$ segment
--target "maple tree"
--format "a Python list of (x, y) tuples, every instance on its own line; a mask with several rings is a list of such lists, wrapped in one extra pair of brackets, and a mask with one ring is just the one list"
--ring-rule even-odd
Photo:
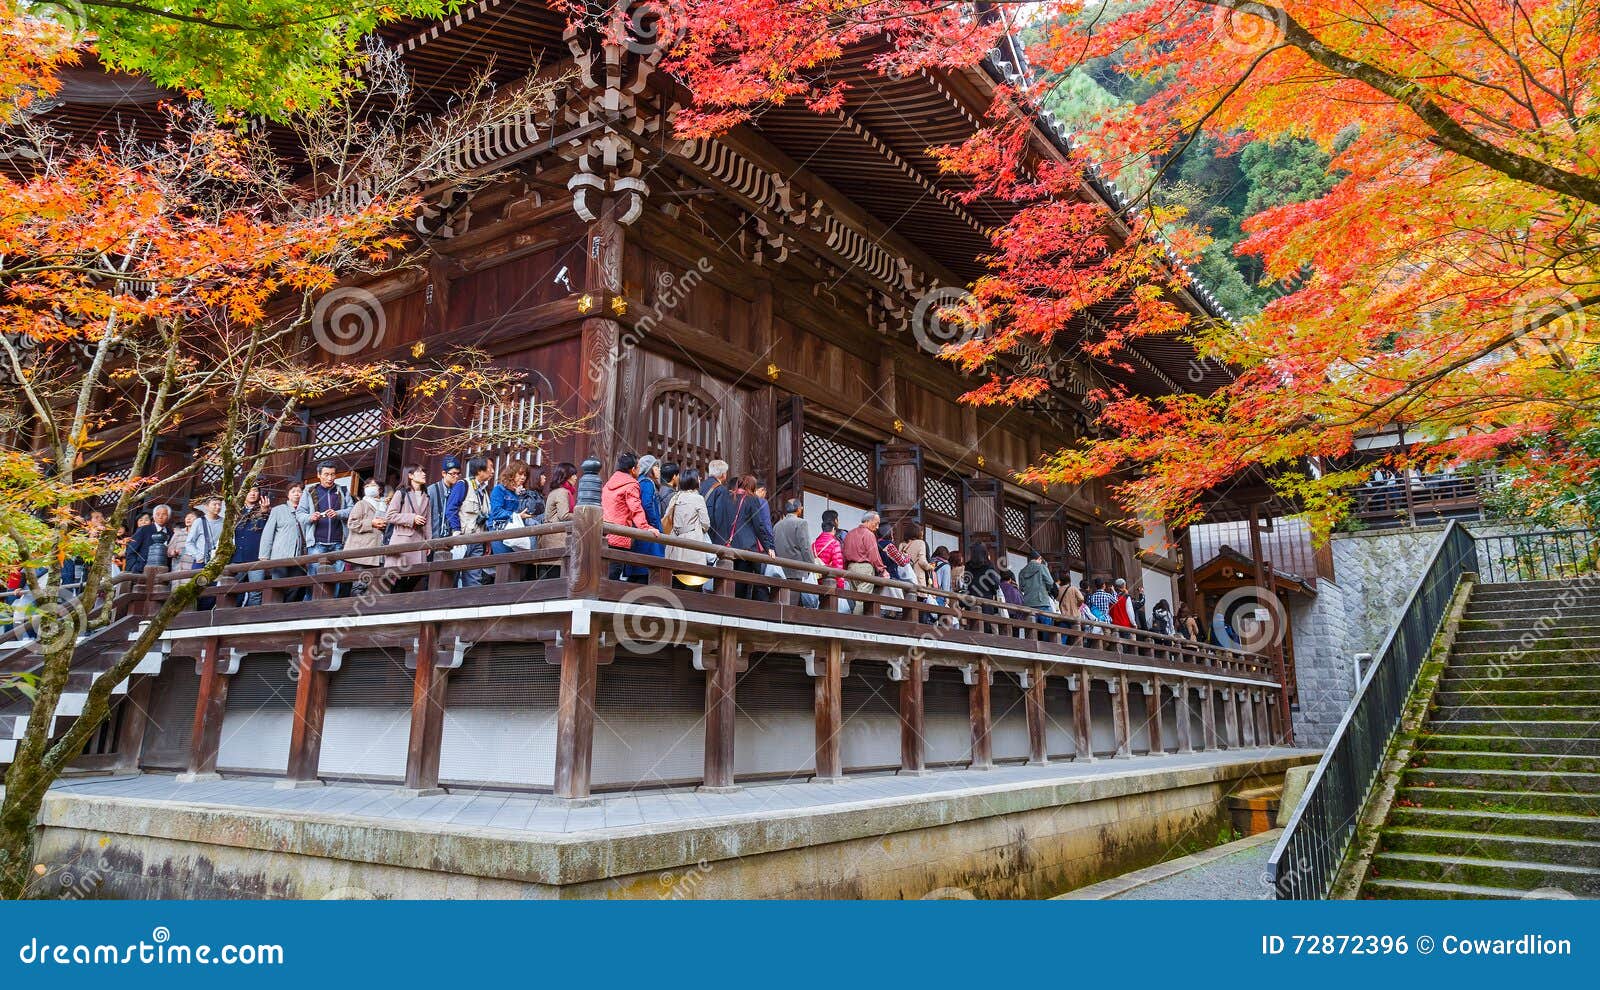
[(377, 26), (408, 17), (433, 17), (457, 10), (462, 0), (388, 0), (382, 3), (340, 3), (300, 0), (183, 0), (149, 3), (138, 0), (0, 0), (0, 100), (28, 92), (48, 96), (60, 83), (51, 70), (79, 61), (89, 40), (100, 63), (112, 69), (137, 74), (179, 94), (203, 95), (211, 105), (280, 119), (318, 106), (348, 91), (348, 76), (362, 62), (362, 43)]
[[(1600, 206), (1600, 123), (1594, 91), (1600, 68), (1600, 22), (1591, 6), (1554, 0), (1432, 0), (1374, 5), (1360, 0), (1069, 2), (1027, 4), (1029, 78), (1000, 85), (987, 125), (961, 146), (933, 149), (942, 167), (968, 175), (977, 194), (1015, 202), (1015, 219), (994, 234), (991, 272), (971, 287), (988, 331), (946, 349), (948, 358), (988, 379), (964, 398), (975, 403), (1022, 402), (1049, 388), (1045, 375), (1007, 371), (1003, 356), (1046, 341), (1077, 345), (1110, 364), (1141, 335), (1183, 333), (1196, 343), (1201, 359), (1227, 365), (1236, 379), (1214, 395), (1138, 396), (1109, 387), (1097, 394), (1105, 434), (1044, 458), (1022, 477), (1043, 484), (1112, 476), (1129, 511), (1179, 524), (1196, 518), (1202, 496), (1253, 466), (1267, 466), (1324, 528), (1337, 518), (1350, 472), (1307, 470), (1351, 451), (1357, 434), (1402, 424), (1431, 440), (1401, 456), (1417, 461), (1511, 460), (1530, 484), (1593, 485), (1596, 469), (1584, 446), (1559, 442), (1597, 426), (1595, 210)], [(666, 5), (658, 31), (672, 40), (663, 65), (686, 83), (695, 100), (676, 120), (682, 134), (711, 134), (755, 117), (765, 106), (796, 99), (834, 110), (846, 96), (828, 70), (855, 47), (875, 46), (870, 65), (885, 74), (977, 65), (1006, 34), (1022, 35), (1005, 4), (967, 6), (921, 0), (684, 0)], [(1167, 255), (1193, 260), (1208, 241), (1178, 210), (1155, 205), (1147, 182), (1201, 135), (1227, 146), (1258, 139), (1313, 141), (1330, 159), (1330, 180), (1319, 197), (1269, 208), (1248, 220), (1238, 252), (1254, 256), (1282, 293), (1256, 317), (1236, 322), (1198, 317), (1176, 301), (1186, 275)], [(1071, 154), (1047, 154), (1029, 140), (1026, 120), (1075, 69), (1114, 57), (1115, 71), (1162, 83), (1142, 104), (1107, 108), (1079, 124)], [(1126, 204), (1107, 208), (1081, 194), (1091, 167), (1131, 180)], [(1118, 320), (1085, 338), (1085, 309), (1114, 304)], [(1110, 237), (1114, 221), (1128, 228), (1124, 243)]]
[[(521, 378), (467, 348), (429, 355), (419, 344), (393, 357), (379, 350), (383, 303), (361, 286), (416, 264), (426, 240), (401, 235), (402, 222), (418, 216), (423, 189), (451, 188), (469, 194), (498, 176), (473, 172), (458, 149), (482, 132), (522, 118), (549, 98), (548, 82), (494, 87), (482, 76), (445, 113), (420, 114), (397, 53), (377, 49), (321, 106), (291, 114), (270, 130), (201, 102), (171, 103), (138, 134), (75, 136), (53, 131), (45, 115), (14, 112), (4, 135), (13, 171), (0, 174), (0, 559), (24, 584), (0, 612), (13, 637), (0, 646), (0, 690), (28, 698), (27, 719), (0, 798), (0, 896), (21, 896), (33, 877), (32, 828), (45, 791), (105, 719), (116, 691), (178, 613), (191, 608), (233, 555), (233, 522), (269, 459), (306, 448), (292, 431), (304, 406), (322, 397), (403, 395), (357, 442), (402, 439), (460, 440), (438, 423), (470, 420), (444, 407), (499, 401)], [(79, 715), (61, 709), (80, 643), (112, 623), (118, 535), (147, 497), (188, 486), (206, 464), (217, 468), (223, 525), (212, 559), (169, 584), (170, 594), (93, 676)], [(216, 424), (194, 459), (158, 459), (157, 445), (187, 422)], [(558, 437), (580, 426), (552, 407), (542, 409), (541, 434)], [(12, 94), (23, 105), (50, 88), (43, 79)], [(529, 438), (475, 430), (475, 441), (492, 444)], [(75, 588), (63, 580), (68, 560), (82, 565)], [(103, 525), (85, 519), (90, 503), (104, 509)]]

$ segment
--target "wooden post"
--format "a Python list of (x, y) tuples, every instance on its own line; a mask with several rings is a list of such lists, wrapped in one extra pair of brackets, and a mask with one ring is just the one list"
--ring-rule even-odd
[(568, 582), (568, 598), (591, 598), (598, 597), (601, 580), (605, 574), (604, 551), (603, 512), (599, 505), (578, 505), (573, 508), (573, 528), (567, 544), (565, 568)]
[(842, 729), (842, 675), (843, 641), (830, 640), (827, 645), (825, 658), (814, 679), (815, 760), (817, 782), (834, 782), (842, 779), (841, 733)]
[(716, 667), (706, 671), (704, 768), (702, 790), (717, 792), (734, 789), (734, 750), (736, 715), (735, 693), (738, 669), (738, 642), (736, 630), (723, 628), (720, 632)]
[(969, 688), (969, 717), (972, 733), (972, 753), (969, 769), (986, 770), (993, 768), (992, 751), (992, 719), (990, 691), (990, 661), (986, 658), (980, 660), (970, 668), (973, 672), (974, 681)]
[(1095, 761), (1092, 745), (1092, 711), (1090, 701), (1090, 688), (1091, 682), (1087, 668), (1078, 668), (1076, 675), (1077, 688), (1073, 693), (1073, 711), (1075, 754), (1075, 762), (1091, 763)]
[(137, 771), (142, 753), (142, 746), (149, 719), (148, 715), (154, 677), (142, 675), (133, 678), (126, 696), (121, 704), (122, 712), (115, 743), (116, 760), (113, 767), (119, 771)]
[(1173, 684), (1174, 692), (1174, 704), (1177, 723), (1178, 754), (1188, 754), (1193, 753), (1191, 715), (1189, 704), (1191, 684), (1187, 679), (1180, 679)]
[(1043, 663), (1037, 661), (1032, 664), (1029, 684), (1024, 697), (1030, 747), (1030, 765), (1046, 765), (1048, 761), (1046, 707), (1046, 676)]
[(1152, 682), (1152, 690), (1147, 696), (1147, 719), (1149, 726), (1150, 754), (1155, 756), (1164, 752), (1162, 717), (1162, 682), (1159, 676), (1154, 676)]
[(445, 695), (449, 671), (437, 667), (437, 625), (432, 622), (419, 625), (417, 634), (413, 694), (404, 788), (418, 794), (437, 792), (445, 705)]
[(1226, 687), (1223, 691), (1224, 713), (1225, 745), (1230, 749), (1242, 748), (1242, 741), (1239, 722), (1236, 695), (1236, 689)]
[(215, 637), (202, 640), (200, 647), (200, 679), (196, 703), (187, 772), (179, 777), (184, 781), (215, 778), (222, 724), (226, 708), (229, 680), (218, 668), (218, 641)]
[(1113, 758), (1118, 759), (1131, 758), (1131, 738), (1127, 675), (1118, 673), (1113, 681), (1107, 681), (1113, 692), (1113, 706), (1114, 726), (1116, 734), (1116, 751)]
[(1209, 685), (1203, 685), (1198, 688), (1199, 699), (1201, 703), (1203, 750), (1208, 752), (1218, 750), (1218, 741), (1215, 717), (1215, 689)]
[(1190, 527), (1184, 526), (1181, 533), (1182, 570), (1180, 591), (1183, 602), (1188, 605), (1191, 611), (1196, 617), (1196, 621), (1200, 623), (1200, 614), (1197, 588), (1194, 575), (1194, 557), (1192, 533)]
[(901, 773), (911, 775), (926, 774), (924, 730), (924, 682), (925, 658), (914, 651), (903, 663), (904, 677), (900, 685), (899, 712), (901, 735)]
[(1273, 741), (1268, 723), (1268, 692), (1263, 690), (1255, 703), (1256, 725), (1256, 745), (1264, 747), (1272, 745)]
[[(1259, 525), (1259, 504), (1253, 503), (1250, 508), (1250, 530), (1256, 587), (1262, 593), (1275, 596), (1276, 572), (1264, 558)], [(1289, 709), (1287, 663), (1281, 640), (1276, 640), (1268, 646), (1281, 706), (1287, 713)], [(1282, 605), (1282, 619), (1287, 629), (1290, 619), (1286, 605)], [(1291, 729), (1289, 741), (1293, 742)]]
[(298, 677), (286, 781), (282, 782), (286, 786), (306, 786), (319, 783), (318, 770), (328, 688), (328, 671), (317, 669), (316, 632), (308, 631), (302, 634), (297, 665)]
[(590, 790), (595, 712), (594, 708), (599, 644), (595, 635), (568, 636), (560, 646), (559, 677), (554, 774), (554, 793), (556, 797), (579, 800), (590, 798)]
[(1247, 688), (1243, 692), (1240, 700), (1241, 712), (1240, 726), (1242, 739), (1250, 746), (1259, 745), (1260, 741), (1256, 733), (1256, 729), (1254, 713), (1255, 706), (1253, 689)]

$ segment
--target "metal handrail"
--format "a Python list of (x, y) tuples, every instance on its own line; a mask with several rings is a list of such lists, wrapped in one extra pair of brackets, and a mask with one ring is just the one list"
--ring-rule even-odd
[(1320, 899), (1328, 894), (1399, 723), (1408, 697), (1462, 576), (1477, 566), (1475, 538), (1458, 521), (1451, 521), (1440, 538), (1361, 685), (1353, 704), (1346, 711), (1268, 861), (1267, 874), (1279, 899)]
[(1476, 537), (1483, 579), (1487, 583), (1508, 583), (1551, 580), (1576, 577), (1600, 570), (1600, 530), (1581, 528), (1481, 535)]

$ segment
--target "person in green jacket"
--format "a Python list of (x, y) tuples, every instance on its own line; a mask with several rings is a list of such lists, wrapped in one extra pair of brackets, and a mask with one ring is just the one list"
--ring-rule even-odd
[[(1054, 609), (1055, 589), (1054, 581), (1041, 553), (1036, 550), (1031, 552), (1029, 563), (1023, 567), (1018, 577), (1018, 583), (1025, 605), (1039, 609), (1049, 611)], [(1038, 620), (1046, 624), (1054, 624), (1050, 618), (1039, 615)]]

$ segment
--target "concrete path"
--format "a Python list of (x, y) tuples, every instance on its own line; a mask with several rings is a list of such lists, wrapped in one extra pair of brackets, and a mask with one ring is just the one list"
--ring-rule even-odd
[(1273, 830), (1131, 873), (1062, 895), (1057, 900), (1237, 900), (1270, 899), (1271, 890), (1266, 880), (1266, 864), (1282, 829)]
[(1043, 766), (1003, 765), (988, 771), (942, 769), (923, 776), (857, 775), (829, 785), (802, 780), (751, 784), (732, 793), (706, 793), (689, 790), (645, 790), (597, 795), (590, 803), (577, 805), (546, 795), (452, 787), (448, 794), (412, 798), (392, 785), (346, 783), (292, 790), (277, 789), (270, 778), (231, 778), (183, 783), (172, 775), (151, 773), (127, 776), (80, 778), (57, 782), (54, 792), (167, 802), (194, 807), (224, 807), (269, 812), (293, 812), (531, 832), (567, 834), (633, 827), (677, 827), (713, 820), (834, 811), (861, 805), (955, 797), (999, 796), (1014, 788), (1173, 772), (1243, 763), (1260, 764), (1315, 755), (1311, 750), (1248, 748), (1239, 750), (1136, 757), (1130, 760), (1101, 759), (1093, 763), (1057, 762)]

